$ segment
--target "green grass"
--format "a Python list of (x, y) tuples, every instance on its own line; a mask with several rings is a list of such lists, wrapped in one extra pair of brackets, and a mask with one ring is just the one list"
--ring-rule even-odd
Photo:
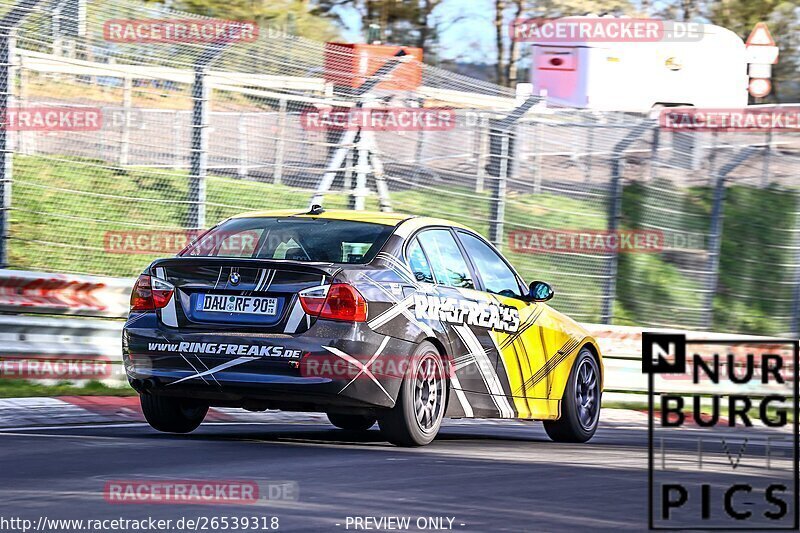
[[(108, 233), (131, 232), (150, 234), (177, 232), (186, 227), (188, 207), (185, 202), (188, 192), (187, 172), (180, 170), (140, 168), (122, 171), (105, 167), (102, 161), (74, 158), (60, 159), (16, 155), (11, 222), (10, 264), (16, 268), (87, 273), (126, 277), (135, 276), (154, 259), (165, 254), (134, 254), (116, 253), (106, 250), (104, 238)], [(308, 192), (284, 186), (209, 175), (207, 182), (207, 222), (213, 223), (246, 210), (280, 208), (304, 208), (309, 200)], [(342, 194), (332, 194), (325, 198), (329, 207), (346, 207), (348, 198)]]
[(47, 385), (35, 382), (15, 379), (2, 379), (0, 383), (0, 398), (39, 397), (68, 396), (72, 395), (93, 396), (135, 396), (136, 392), (130, 387), (126, 385), (122, 387), (111, 387), (97, 381), (89, 381), (83, 387), (67, 381), (52, 385)]
[[(188, 175), (184, 170), (148, 168), (113, 169), (101, 160), (71, 157), (15, 156), (9, 256), (12, 268), (134, 277), (154, 259), (170, 253), (132, 254), (106, 250), (104, 238), (108, 233), (133, 232), (152, 234), (182, 232), (187, 222)], [(730, 186), (726, 205), (719, 292), (715, 300), (715, 327), (721, 330), (768, 334), (787, 329), (783, 323), (770, 317), (787, 314), (786, 305), (769, 301), (768, 294), (784, 294), (782, 282), (790, 278), (789, 266), (793, 261), (781, 244), (785, 244), (794, 226), (795, 197), (776, 190)], [(509, 232), (526, 228), (605, 230), (607, 222), (607, 204), (602, 196), (509, 193), (505, 207), (503, 251), (527, 281), (539, 279), (550, 282), (557, 289), (553, 305), (578, 320), (589, 322), (599, 320), (605, 259), (601, 256), (512, 252), (508, 244)], [(701, 254), (620, 254), (614, 317), (617, 324), (693, 323), (702, 304), (702, 279), (682, 273), (677, 266), (683, 259), (704, 260)], [(664, 179), (645, 184), (631, 183), (624, 188), (622, 227), (641, 230), (666, 206), (669, 227), (700, 234), (707, 232), (711, 207), (709, 188), (679, 189)], [(487, 235), (491, 216), (491, 195), (456, 186), (419, 184), (390, 194), (395, 211), (446, 218), (463, 223)], [(312, 191), (282, 185), (211, 175), (207, 179), (207, 224), (213, 224), (227, 217), (248, 210), (280, 208), (306, 208)], [(325, 195), (326, 208), (345, 208), (348, 202), (347, 193), (335, 192)], [(770, 248), (741, 246), (741, 242), (770, 243)], [(378, 209), (375, 197), (367, 199), (367, 209)]]

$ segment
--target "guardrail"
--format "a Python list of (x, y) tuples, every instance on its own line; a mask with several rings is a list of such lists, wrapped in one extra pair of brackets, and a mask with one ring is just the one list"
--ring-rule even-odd
[(114, 387), (125, 384), (121, 346), (122, 322), (105, 320), (61, 317), (54, 318), (26, 315), (10, 316), (0, 316), (0, 377), (14, 379), (28, 379), (45, 384), (54, 384), (61, 381), (69, 381), (81, 385), (90, 380), (97, 380)]
[[(604, 403), (610, 401), (647, 403), (648, 375), (642, 372), (642, 329), (636, 327), (583, 324), (597, 340), (603, 354), (605, 374), (605, 390), (603, 398)], [(742, 351), (748, 341), (774, 340), (774, 337), (766, 337), (660, 328), (647, 328), (647, 332), (679, 334), (685, 335), (688, 341), (696, 345), (698, 341), (741, 341), (740, 345), (720, 346), (720, 356), (725, 357), (728, 352), (735, 354), (738, 375), (744, 372), (737, 367), (743, 363), (746, 352), (752, 351), (752, 344)], [(723, 380), (717, 385), (706, 379), (701, 386), (693, 382), (690, 374), (678, 374), (663, 377), (656, 388), (661, 392), (683, 394), (696, 393), (721, 395), (742, 393), (741, 387), (733, 388), (727, 380)], [(787, 393), (783, 386), (772, 383), (764, 384), (759, 380), (750, 380), (746, 385), (748, 394), (754, 396)], [(787, 369), (791, 369), (791, 363), (784, 363)]]
[[(126, 382), (122, 366), (121, 334), (123, 324), (121, 320), (102, 320), (98, 317), (120, 319), (127, 316), (130, 291), (135, 280), (116, 278), (0, 269), (0, 312), (14, 314), (0, 315), (0, 376), (6, 378), (35, 379), (37, 383), (51, 384), (66, 380), (80, 385), (93, 378), (111, 386), (122, 385)], [(41, 315), (67, 315), (71, 316), (48, 317)]]
[(123, 318), (127, 316), (130, 293), (134, 280), (119, 278), (47, 273), (4, 269), (0, 269), (0, 311), (16, 313), (61, 314), (82, 316)]
[[(90, 378), (74, 379), (69, 372), (84, 370), (91, 373), (92, 369), (75, 367), (81, 362), (94, 363), (99, 375), (95, 377), (110, 385), (123, 385), (125, 381), (121, 358), (122, 320), (101, 320), (93, 317), (123, 318), (127, 316), (129, 292), (134, 280), (128, 279), (6, 270), (0, 270), (0, 311), (20, 313), (13, 315), (0, 315), (0, 368), (4, 377), (13, 377), (20, 361), (39, 361), (42, 372), (46, 369), (56, 375), (62, 370), (66, 379), (80, 383)], [(642, 329), (636, 327), (583, 324), (598, 341), (604, 357), (606, 393), (603, 400), (645, 402), (648, 388), (647, 376), (642, 373)], [(764, 340), (760, 337), (656, 328), (647, 328), (650, 332), (681, 333), (693, 340), (718, 340), (734, 338), (741, 340)], [(669, 384), (671, 392), (697, 391), (697, 387), (686, 380), (674, 379)], [(754, 395), (769, 394), (775, 390), (755, 385), (750, 391)], [(38, 382), (52, 382), (60, 379), (44, 379), (40, 376), (34, 376)], [(70, 317), (45, 317), (41, 314), (77, 315)], [(718, 389), (707, 391), (719, 393)]]

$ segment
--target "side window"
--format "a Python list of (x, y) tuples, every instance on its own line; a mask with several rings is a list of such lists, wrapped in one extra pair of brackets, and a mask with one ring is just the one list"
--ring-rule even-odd
[(493, 249), (480, 239), (470, 234), (459, 232), (459, 237), (468, 255), (474, 264), (487, 292), (510, 297), (520, 297), (520, 287), (516, 276), (506, 263)]
[(444, 285), (462, 288), (474, 288), (469, 269), (465, 260), (458, 246), (449, 230), (439, 229), (425, 231), (419, 234), (418, 238), (421, 245), (430, 261), (437, 283)]
[(417, 281), (422, 282), (433, 283), (434, 281), (432, 272), (428, 262), (417, 239), (415, 237), (409, 244), (407, 248), (407, 254), (410, 268)]

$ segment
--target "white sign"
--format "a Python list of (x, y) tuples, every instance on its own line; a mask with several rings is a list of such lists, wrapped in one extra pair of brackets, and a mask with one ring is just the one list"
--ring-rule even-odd
[(758, 98), (763, 97), (770, 93), (771, 89), (771, 83), (769, 79), (756, 78), (752, 78), (749, 83), (749, 91), (752, 96)]
[(746, 42), (746, 57), (748, 63), (771, 64), (775, 64), (778, 60), (779, 50), (765, 22), (760, 22), (755, 25)]
[(773, 64), (777, 63), (779, 52), (779, 48), (776, 46), (751, 46), (746, 48), (745, 56), (748, 63), (769, 64)]
[(754, 78), (771, 78), (772, 65), (770, 64), (751, 63), (748, 67), (748, 73), (749, 77)]
[(758, 22), (755, 26), (748, 38), (746, 42), (746, 46), (775, 46), (775, 42), (765, 22)]

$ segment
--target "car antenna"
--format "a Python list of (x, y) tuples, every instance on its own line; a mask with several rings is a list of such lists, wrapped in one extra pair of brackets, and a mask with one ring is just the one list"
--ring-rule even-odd
[(313, 204), (310, 209), (306, 214), (313, 215), (318, 215), (324, 213), (325, 210), (322, 206), (317, 204)]

